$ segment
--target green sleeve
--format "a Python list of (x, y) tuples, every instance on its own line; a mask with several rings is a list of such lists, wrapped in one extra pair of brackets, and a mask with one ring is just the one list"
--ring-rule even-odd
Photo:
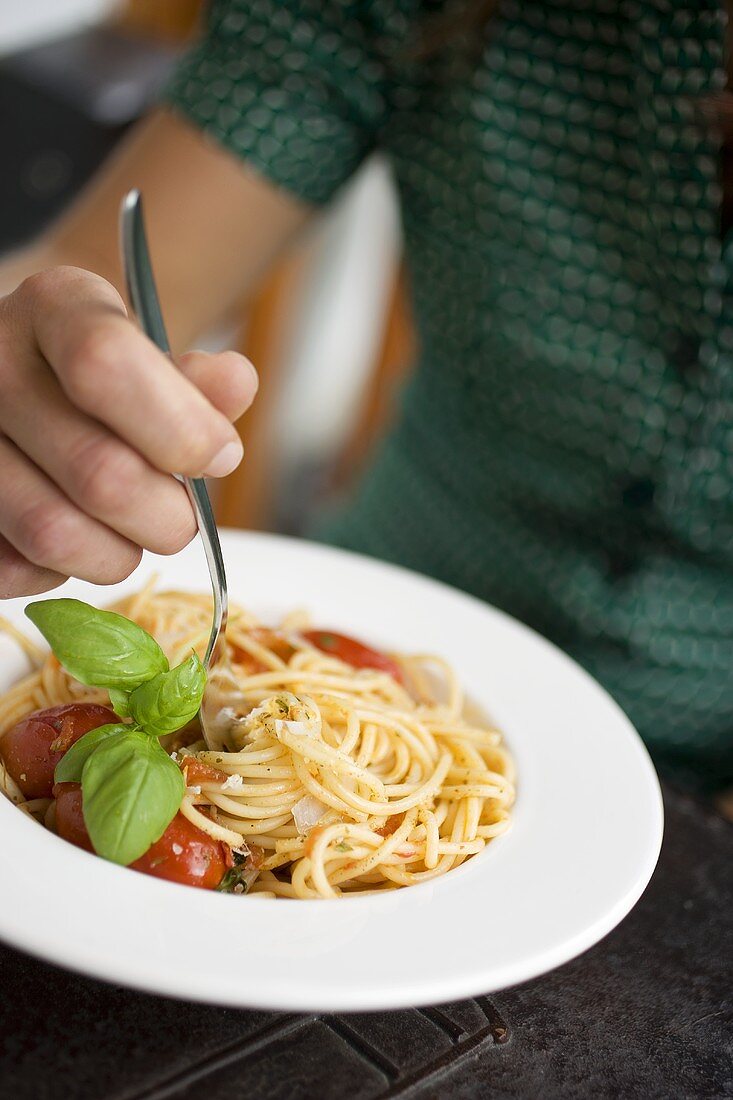
[(314, 205), (324, 203), (358, 166), (374, 146), (388, 110), (382, 36), (369, 11), (372, 6), (356, 0), (212, 0), (203, 37), (179, 64), (163, 96), (166, 103), (273, 181)]

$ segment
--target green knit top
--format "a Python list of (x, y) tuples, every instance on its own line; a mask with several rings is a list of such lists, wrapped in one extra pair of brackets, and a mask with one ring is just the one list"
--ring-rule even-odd
[(419, 367), (404, 390), (398, 420), (351, 502), (325, 526), (329, 540), (429, 573), (509, 611), (556, 641), (599, 678), (626, 710), (661, 763), (718, 784), (733, 780), (733, 243), (720, 236), (719, 143), (696, 103), (725, 85), (725, 19), (722, 3), (667, 0), (499, 0), (489, 21), (425, 54), (418, 43), (444, 5), (420, 0), (214, 0), (203, 39), (181, 63), (166, 94), (168, 103), (277, 184), (314, 204), (325, 204), (375, 147), (388, 154), (397, 181), (421, 352)]

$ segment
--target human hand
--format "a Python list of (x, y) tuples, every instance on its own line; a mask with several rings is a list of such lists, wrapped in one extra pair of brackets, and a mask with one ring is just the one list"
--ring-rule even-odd
[(169, 555), (183, 548), (195, 534), (195, 521), (185, 490), (170, 474), (221, 477), (232, 471), (242, 458), (242, 446), (232, 423), (251, 405), (258, 384), (253, 366), (240, 354), (189, 352), (174, 365), (129, 320), (118, 292), (102, 278), (79, 268), (55, 267), (30, 277), (0, 303), (0, 598), (36, 594), (58, 586), (70, 575), (102, 585), (121, 581), (136, 568), (143, 549)]

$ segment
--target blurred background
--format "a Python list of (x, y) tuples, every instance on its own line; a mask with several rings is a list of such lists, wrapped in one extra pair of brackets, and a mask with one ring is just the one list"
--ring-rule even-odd
[[(241, 423), (246, 459), (238, 471), (214, 488), (220, 524), (299, 533), (312, 510), (349, 491), (389, 422), (397, 395), (414, 358), (414, 343), (404, 290), (397, 202), (388, 169), (380, 157), (373, 157), (265, 282), (255, 299), (243, 304), (232, 329), (202, 334), (196, 345), (206, 348), (236, 347), (249, 355), (261, 374), (259, 399)], [(0, 182), (0, 253), (28, 241), (64, 208), (132, 123), (153, 103), (177, 58), (195, 36), (205, 0), (24, 0), (23, 4), (0, 0), (0, 120), (5, 157)]]

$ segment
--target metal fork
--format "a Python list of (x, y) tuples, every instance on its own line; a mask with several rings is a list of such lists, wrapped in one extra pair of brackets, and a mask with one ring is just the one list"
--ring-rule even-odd
[[(226, 733), (232, 724), (236, 687), (225, 644), (225, 632), (228, 614), (228, 593), (225, 569), (217, 527), (205, 481), (200, 478), (180, 477), (191, 501), (208, 566), (213, 594), (213, 622), (203, 663), (207, 673), (207, 685), (201, 707), (200, 717), (203, 734), (208, 746), (214, 750), (224, 747)], [(122, 260), (130, 301), (142, 329), (161, 351), (170, 356), (170, 349), (153, 274), (144, 225), (141, 194), (136, 190), (130, 190), (123, 199), (120, 212), (120, 235)]]

